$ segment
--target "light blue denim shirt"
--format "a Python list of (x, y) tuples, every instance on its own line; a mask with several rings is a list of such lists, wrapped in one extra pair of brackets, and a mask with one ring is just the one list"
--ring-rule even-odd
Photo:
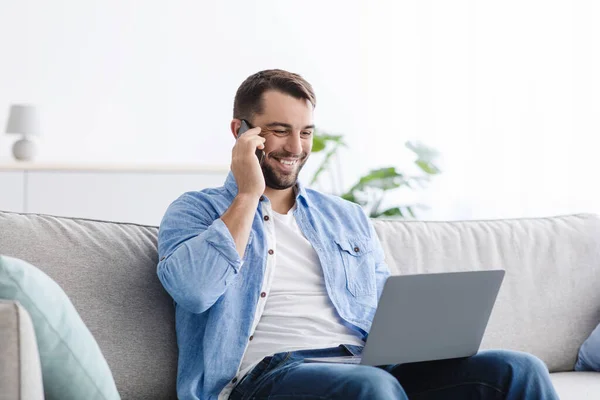
[[(238, 255), (233, 238), (220, 217), (229, 207), (237, 193), (237, 187), (234, 177), (230, 172), (223, 187), (185, 193), (170, 205), (161, 223), (158, 236), (159, 265), (157, 269), (158, 277), (175, 302), (177, 336), (179, 352), (177, 386), (179, 399), (217, 399), (225, 387), (230, 387), (241, 378), (238, 370), (250, 336), (268, 255), (262, 211), (259, 202), (243, 259)], [(381, 246), (370, 220), (359, 206), (338, 197), (327, 195), (305, 188), (299, 183), (296, 192), (296, 207), (293, 214), (301, 230), (315, 250), (322, 266), (327, 292), (335, 308), (345, 323), (366, 337), (369, 331), (379, 297), (389, 273)], [(260, 201), (270, 201), (264, 196)]]

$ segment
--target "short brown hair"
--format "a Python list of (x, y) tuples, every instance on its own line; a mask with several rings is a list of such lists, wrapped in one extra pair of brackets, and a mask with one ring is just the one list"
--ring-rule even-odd
[(242, 119), (252, 119), (254, 115), (264, 112), (263, 107), (262, 97), (265, 92), (269, 90), (276, 90), (294, 97), (298, 99), (306, 99), (312, 104), (313, 108), (316, 106), (316, 98), (311, 85), (303, 78), (300, 75), (279, 69), (272, 69), (258, 72), (248, 77), (237, 90), (234, 101), (233, 114), (233, 118)]

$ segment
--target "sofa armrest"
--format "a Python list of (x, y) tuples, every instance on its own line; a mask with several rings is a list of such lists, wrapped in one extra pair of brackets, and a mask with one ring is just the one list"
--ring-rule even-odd
[(28, 312), (17, 301), (0, 300), (0, 400), (44, 400), (44, 395), (40, 361), (34, 328)]

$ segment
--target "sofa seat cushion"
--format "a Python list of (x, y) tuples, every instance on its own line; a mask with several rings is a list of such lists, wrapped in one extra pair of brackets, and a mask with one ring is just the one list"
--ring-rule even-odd
[(596, 399), (600, 398), (600, 373), (594, 372), (563, 372), (559, 373), (554, 373), (550, 374), (552, 381), (561, 400), (575, 400)]
[(74, 400), (81, 399), (114, 400), (120, 398), (109, 367), (98, 345), (62, 288), (47, 275), (29, 263), (16, 258), (0, 256), (0, 298), (18, 301), (30, 313), (39, 350), (44, 390), (46, 399)]

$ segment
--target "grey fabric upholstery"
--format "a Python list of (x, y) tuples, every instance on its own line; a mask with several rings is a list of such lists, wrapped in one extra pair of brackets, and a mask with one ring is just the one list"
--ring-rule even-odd
[(40, 268), (60, 285), (71, 299), (75, 307), (97, 341), (111, 369), (118, 389), (123, 399), (176, 399), (177, 354), (172, 300), (163, 289), (156, 275), (157, 254), (156, 247), (157, 228), (137, 225), (0, 212), (0, 253), (25, 260)]
[(600, 398), (600, 373), (596, 372), (562, 372), (551, 374), (553, 384), (561, 400), (594, 400)]
[(417, 222), (375, 221), (375, 227), (383, 245), (390, 268), (396, 274), (495, 269), (506, 269), (506, 274), (482, 344), (482, 348), (499, 348), (519, 350), (536, 355), (547, 364), (551, 372), (572, 371), (576, 360), (578, 349), (600, 320), (600, 217), (585, 214), (547, 218), (453, 222)]
[(17, 302), (0, 300), (0, 400), (43, 400), (44, 396), (40, 361), (33, 324), (27, 311)]
[[(575, 215), (565, 217), (490, 221), (444, 222), (375, 221), (375, 227), (385, 249), (388, 262), (394, 274), (460, 270), (505, 268), (507, 273), (483, 343), (486, 348), (502, 347), (527, 351), (536, 355), (546, 362), (552, 371), (572, 371), (578, 348), (600, 320), (600, 218), (592, 215)], [(173, 304), (157, 279), (156, 227), (86, 220), (0, 212), (0, 253), (26, 260), (39, 267), (63, 287), (99, 344), (110, 366), (123, 399), (175, 399), (177, 355)], [(582, 380), (600, 382), (600, 374), (582, 376), (576, 373), (573, 378), (558, 378), (564, 390)]]

